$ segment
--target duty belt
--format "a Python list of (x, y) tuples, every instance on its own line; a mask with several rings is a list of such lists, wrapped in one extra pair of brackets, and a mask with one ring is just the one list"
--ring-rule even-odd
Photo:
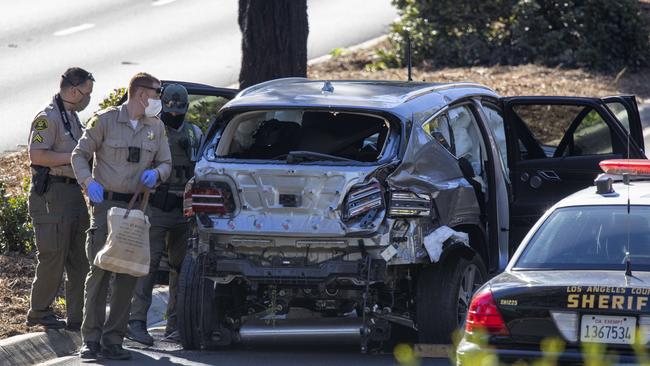
[(132, 193), (121, 193), (109, 191), (105, 191), (103, 197), (106, 200), (121, 201), (129, 203), (134, 194)]
[(67, 177), (60, 176), (56, 176), (50, 175), (49, 177), (49, 181), (52, 182), (62, 183), (71, 184), (76, 184), (78, 183), (76, 179)]

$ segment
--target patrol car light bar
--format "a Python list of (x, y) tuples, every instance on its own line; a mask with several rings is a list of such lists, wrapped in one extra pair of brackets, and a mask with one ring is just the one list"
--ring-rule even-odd
[(650, 175), (650, 160), (646, 159), (612, 159), (608, 160), (602, 160), (599, 164), (603, 172), (610, 174), (615, 174), (620, 175), (624, 174), (635, 175)]

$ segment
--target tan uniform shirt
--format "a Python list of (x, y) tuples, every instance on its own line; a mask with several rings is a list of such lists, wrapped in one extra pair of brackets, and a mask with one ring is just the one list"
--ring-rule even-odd
[[(171, 172), (171, 155), (163, 123), (157, 118), (142, 117), (134, 130), (129, 120), (126, 104), (118, 107), (111, 107), (98, 112), (89, 120), (84, 133), (72, 154), (72, 165), (78, 181), (82, 183), (91, 175), (88, 161), (94, 157), (92, 174), (93, 178), (103, 186), (105, 190), (121, 193), (134, 193), (143, 171), (154, 168), (158, 171), (159, 181), (164, 182), (169, 176)], [(129, 147), (140, 147), (140, 159), (137, 163), (127, 161), (129, 153)]]
[[(77, 143), (71, 136), (64, 126), (59, 109), (54, 98), (51, 103), (42, 111), (37, 114), (31, 125), (31, 131), (29, 137), (28, 150), (34, 150), (38, 149), (49, 150), (59, 153), (71, 153), (75, 147)], [(71, 131), (75, 139), (79, 140), (83, 131), (76, 112), (67, 112)], [(50, 175), (63, 176), (71, 178), (75, 177), (72, 166), (68, 164), (50, 168)]]

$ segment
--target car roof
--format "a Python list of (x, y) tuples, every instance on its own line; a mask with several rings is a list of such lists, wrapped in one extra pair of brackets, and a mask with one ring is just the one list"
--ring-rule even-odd
[(613, 184), (614, 193), (610, 194), (600, 194), (596, 193), (596, 187), (592, 186), (579, 191), (559, 201), (554, 207), (557, 208), (578, 206), (601, 205), (627, 205), (629, 196), (630, 205), (650, 205), (650, 181), (646, 180), (638, 180), (640, 181), (631, 180), (629, 185), (619, 182)]
[(331, 80), (311, 80), (304, 78), (285, 78), (270, 81), (255, 85), (241, 91), (236, 98), (229, 102), (226, 108), (253, 106), (258, 107), (319, 107), (364, 108), (391, 111), (406, 109), (413, 113), (421, 112), (426, 109), (438, 109), (461, 97), (480, 95), (499, 97), (494, 91), (483, 85), (472, 83), (438, 83), (395, 81)]

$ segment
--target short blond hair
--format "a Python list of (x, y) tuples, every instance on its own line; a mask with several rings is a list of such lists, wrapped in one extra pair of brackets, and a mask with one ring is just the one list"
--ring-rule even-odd
[(161, 84), (160, 80), (149, 74), (144, 72), (139, 72), (132, 77), (129, 83), (128, 92), (129, 95), (134, 95), (138, 88), (143, 87), (152, 87), (156, 84)]

